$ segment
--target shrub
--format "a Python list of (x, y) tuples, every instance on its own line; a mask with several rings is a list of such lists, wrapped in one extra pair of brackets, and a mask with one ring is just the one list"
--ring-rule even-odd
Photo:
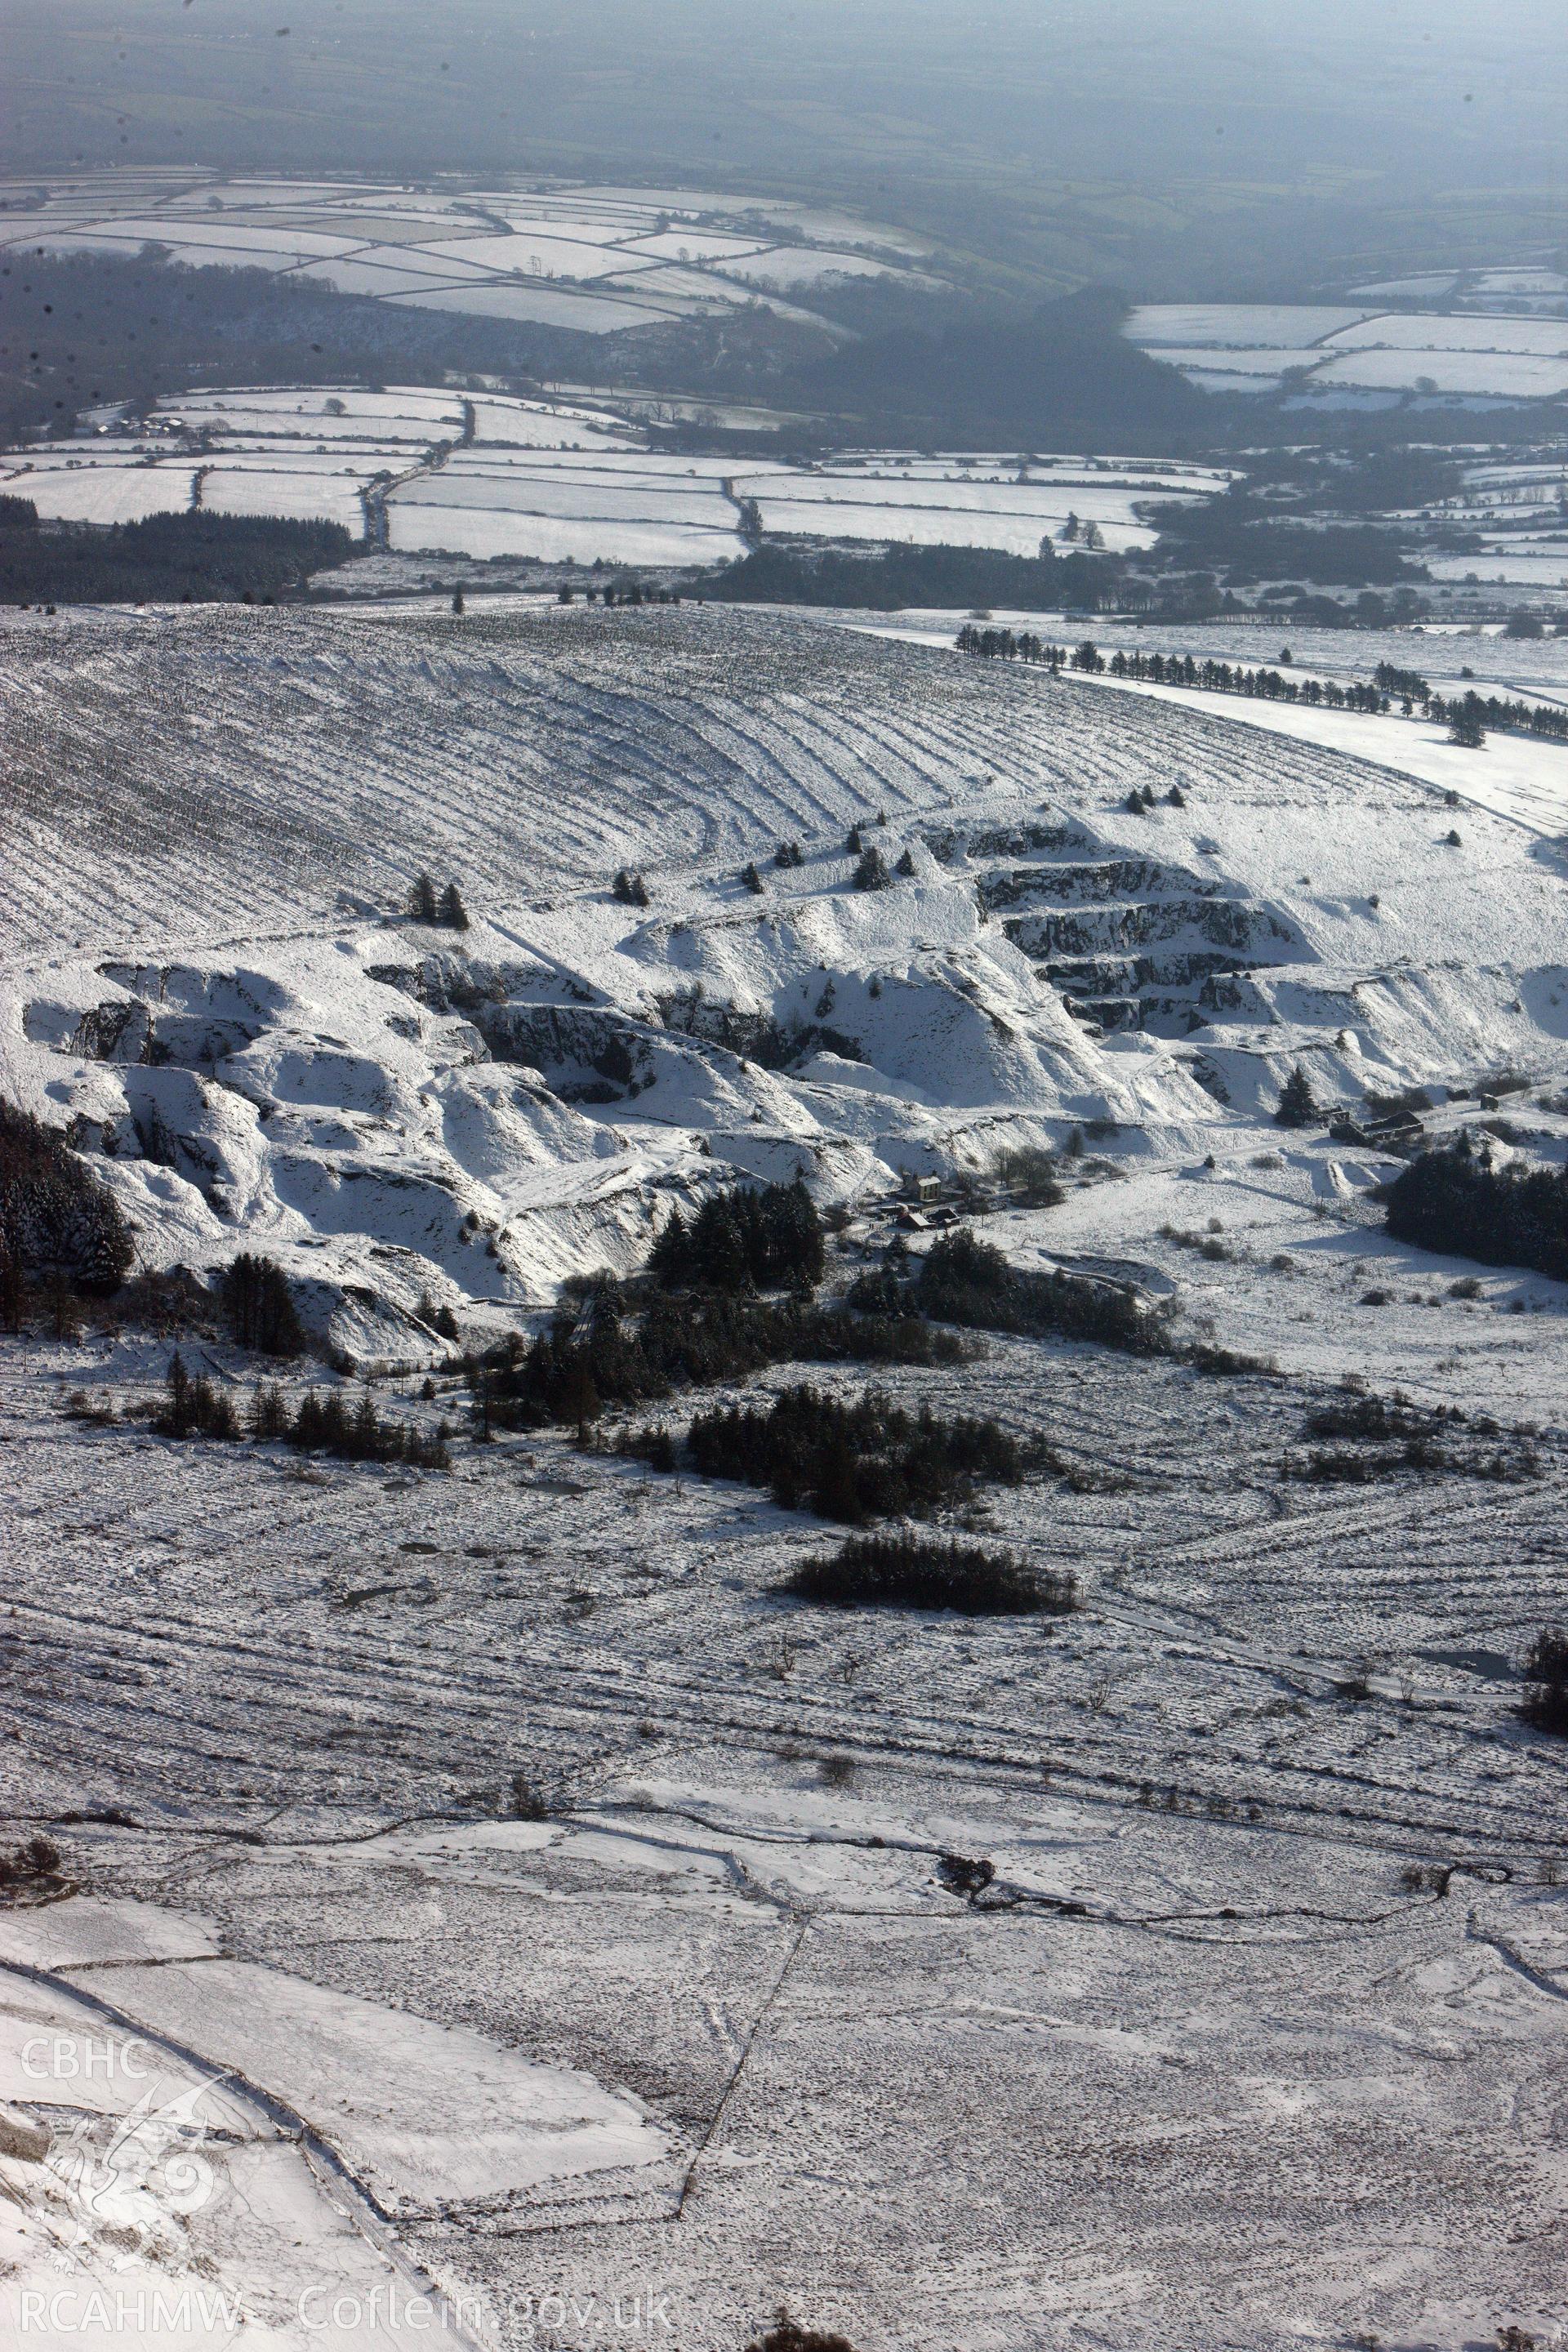
[(45, 1884), (58, 1884), (62, 1860), (60, 1850), (50, 1838), (39, 1832), (8, 1853), (0, 1854), (0, 1890), (24, 1890)]
[(973, 1615), (1064, 1613), (1080, 1605), (1077, 1578), (1068, 1571), (1035, 1570), (1008, 1549), (987, 1549), (953, 1539), (935, 1539), (900, 1531), (847, 1539), (834, 1555), (808, 1559), (795, 1570), (782, 1589), (808, 1600), (844, 1606), (896, 1606), (923, 1610), (950, 1610)]
[(997, 1178), (1012, 1191), (1024, 1206), (1055, 1205), (1066, 1198), (1066, 1192), (1058, 1180), (1056, 1157), (1048, 1150), (1037, 1146), (1026, 1146), (1005, 1150), (998, 1156), (994, 1170)]
[(1390, 1441), (1428, 1436), (1442, 1417), (1459, 1419), (1458, 1412), (1447, 1417), (1404, 1405), (1392, 1405), (1373, 1394), (1330, 1403), (1309, 1413), (1304, 1425), (1304, 1433), (1310, 1437)]
[(26, 1112), (0, 1100), (0, 1254), (16, 1268), (88, 1291), (112, 1292), (123, 1280), (134, 1257), (129, 1229), (113, 1196), (62, 1137)]
[(1374, 1396), (1363, 1396), (1321, 1408), (1307, 1416), (1304, 1436), (1360, 1440), (1378, 1450), (1359, 1453), (1348, 1450), (1314, 1453), (1293, 1475), (1317, 1482), (1366, 1483), (1410, 1470), (1462, 1475), (1511, 1483), (1538, 1477), (1542, 1465), (1532, 1447), (1517, 1444), (1484, 1454), (1472, 1443), (1457, 1446), (1438, 1442), (1443, 1436), (1497, 1437), (1498, 1424), (1483, 1415), (1467, 1425), (1467, 1417), (1454, 1407), (1430, 1412), (1396, 1402), (1392, 1405)]
[(790, 2318), (786, 2313), (781, 2313), (775, 2325), (746, 2347), (746, 2352), (855, 2352), (855, 2347), (841, 2334), (804, 2327)]

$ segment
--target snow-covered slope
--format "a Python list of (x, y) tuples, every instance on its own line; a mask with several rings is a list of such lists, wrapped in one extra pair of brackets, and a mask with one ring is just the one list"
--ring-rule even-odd
[[(728, 1170), (807, 1177), (825, 1198), (886, 1191), (902, 1170), (986, 1169), (1001, 1149), (1092, 1126), (1127, 1160), (1240, 1148), (1299, 1059), (1324, 1100), (1480, 1077), (1507, 1063), (1553, 1081), (1568, 1061), (1568, 940), (1561, 851), (1521, 824), (1467, 807), (1458, 843), (1441, 792), (1320, 745), (1267, 737), (1237, 719), (768, 614), (571, 608), (488, 620), (215, 612), (12, 620), (5, 637), (7, 963), (0, 972), (0, 1087), (101, 1150), (150, 1263), (214, 1264), (261, 1240), (384, 1354), (411, 1346), (418, 1295), (515, 1308), (588, 1265), (637, 1264), (668, 1198)], [(409, 922), (399, 912), (420, 869), (458, 879), (474, 920), (466, 932)], [(852, 824), (891, 869), (887, 888), (855, 888)], [(606, 887), (622, 866), (644, 876), (646, 908)]]
[[(975, 1414), (1049, 1446), (1048, 1468), (967, 1501), (962, 1520), (1083, 1585), (1066, 1619), (809, 1607), (780, 1582), (831, 1539), (822, 1521), (721, 1478), (668, 1476), (563, 1429), (456, 1434), (449, 1475), (158, 1435), (143, 1415), (172, 1345), (138, 1324), (0, 1343), (0, 1480), (8, 1550), (0, 1852), (43, 1831), (62, 1847), (59, 1898), (0, 1905), (1, 2299), (41, 2294), (54, 2341), (104, 2299), (220, 2291), (281, 2352), (434, 2333), (462, 2346), (750, 2343), (781, 2304), (871, 2352), (1152, 2352), (1154, 2347), (1544, 2342), (1560, 2309), (1567, 1919), (1559, 1744), (1518, 1720), (1518, 1661), (1562, 1610), (1568, 1336), (1561, 1284), (1406, 1248), (1363, 1198), (1391, 1157), (1267, 1119), (1297, 1060), (1325, 1103), (1426, 1081), (1436, 1132), (1468, 1118), (1497, 1152), (1568, 1158), (1563, 873), (1552, 839), (1388, 767), (1212, 710), (769, 615), (686, 609), (470, 620), (204, 614), (5, 624), (5, 961), (0, 964), (0, 1089), (69, 1129), (129, 1208), (145, 1261), (209, 1268), (257, 1245), (287, 1267), (301, 1313), (414, 1414), (468, 1416), (422, 1292), (471, 1340), (520, 1324), (571, 1272), (638, 1261), (666, 1201), (744, 1170), (858, 1202), (907, 1169), (985, 1168), (1006, 1145), (1085, 1134), (1068, 1197), (1040, 1208), (992, 1197), (981, 1231), (1022, 1267), (1113, 1266), (1177, 1310), (1181, 1338), (1277, 1359), (1278, 1373), (1000, 1335), (962, 1364), (875, 1368), (896, 1403)], [(1318, 1475), (1307, 1444), (1343, 1379), (1477, 1414), (1356, 1479)], [(830, 1283), (876, 1265), (894, 1220), (868, 1211), (833, 1237)], [(467, 931), (399, 913), (419, 868), (462, 887)], [(1536, 1080), (1496, 1116), (1439, 1094), (1510, 1061)], [(860, 1363), (772, 1367), (749, 1393), (809, 1376), (847, 1397), (873, 1375)], [(850, 824), (887, 865), (887, 887), (856, 889)], [(258, 1364), (219, 1341), (201, 1360), (237, 1389)], [(971, 1897), (952, 1858), (995, 1871)]]

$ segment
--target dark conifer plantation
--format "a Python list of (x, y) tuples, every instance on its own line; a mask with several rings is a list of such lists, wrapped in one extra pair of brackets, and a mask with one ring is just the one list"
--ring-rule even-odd
[(703, 1201), (689, 1227), (677, 1208), (655, 1243), (648, 1266), (667, 1288), (702, 1285), (724, 1290), (764, 1289), (788, 1284), (810, 1288), (821, 1280), (826, 1264), (821, 1220), (802, 1179), (789, 1184), (732, 1188)]
[(163, 1433), (180, 1440), (195, 1436), (225, 1441), (237, 1440), (241, 1433), (237, 1415), (230, 1397), (204, 1375), (192, 1377), (177, 1349), (171, 1360), (167, 1380), (167, 1397), (154, 1424)]
[[(489, 1430), (590, 1422), (600, 1407), (638, 1405), (663, 1399), (680, 1388), (745, 1379), (774, 1363), (804, 1361), (943, 1364), (968, 1360), (975, 1347), (911, 1314), (889, 1316), (816, 1304), (802, 1291), (778, 1302), (712, 1288), (645, 1294), (612, 1284), (597, 1286), (574, 1316), (564, 1314), (529, 1344), (518, 1337), (468, 1364), (477, 1418)], [(584, 1412), (583, 1401), (590, 1388), (597, 1405)]]
[(0, 1100), (0, 1255), (9, 1265), (7, 1296), (16, 1289), (22, 1275), (31, 1273), (56, 1284), (103, 1294), (122, 1283), (134, 1257), (130, 1233), (117, 1202), (81, 1156), (68, 1148), (60, 1135), (27, 1113)]
[(999, 1250), (962, 1228), (939, 1238), (922, 1258), (860, 1277), (849, 1294), (853, 1304), (885, 1314), (912, 1312), (939, 1321), (1029, 1337), (1051, 1335), (1087, 1340), (1140, 1354), (1168, 1353), (1172, 1346), (1164, 1321), (1121, 1286), (1016, 1270)]
[(1462, 700), (1449, 707), (1449, 741), (1463, 748), (1479, 749), (1485, 745), (1484, 706), (1473, 688), (1467, 692)]
[(236, 1344), (279, 1357), (295, 1357), (304, 1350), (305, 1339), (282, 1269), (268, 1257), (242, 1253), (222, 1276), (221, 1293)]
[(783, 1589), (804, 1599), (844, 1606), (894, 1606), (922, 1610), (950, 1610), (968, 1614), (1067, 1613), (1079, 1605), (1078, 1581), (1069, 1572), (1032, 1569), (1011, 1551), (899, 1531), (848, 1538), (835, 1554), (805, 1560), (787, 1580)]
[(1403, 1169), (1385, 1192), (1387, 1230), (1396, 1237), (1426, 1249), (1492, 1264), (1525, 1266), (1568, 1282), (1568, 1169), (1495, 1168), (1462, 1137), (1453, 1146), (1423, 1154)]
[(768, 1406), (719, 1408), (693, 1419), (687, 1441), (691, 1459), (701, 1474), (767, 1487), (783, 1508), (808, 1507), (821, 1516), (854, 1526), (882, 1516), (925, 1516), (984, 1481), (1017, 1485), (1037, 1455), (991, 1420), (939, 1417), (927, 1407), (915, 1417), (872, 1391), (847, 1405), (805, 1383), (779, 1391)]

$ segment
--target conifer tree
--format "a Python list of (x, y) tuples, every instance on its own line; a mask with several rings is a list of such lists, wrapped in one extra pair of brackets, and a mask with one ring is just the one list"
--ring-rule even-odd
[(1464, 748), (1478, 749), (1484, 747), (1486, 737), (1482, 716), (1483, 707), (1479, 698), (1472, 688), (1468, 690), (1461, 702), (1450, 706), (1449, 742)]
[(763, 883), (756, 864), (752, 861), (748, 863), (743, 871), (742, 879), (746, 889), (754, 895), (762, 895), (763, 891)]
[(427, 872), (420, 872), (410, 891), (409, 914), (414, 920), (427, 924), (435, 924), (437, 919), (437, 903), (434, 881)]
[(1318, 1107), (1304, 1072), (1299, 1063), (1292, 1070), (1282, 1089), (1279, 1103), (1275, 1115), (1276, 1123), (1285, 1128), (1300, 1129), (1314, 1123), (1319, 1118)]
[(448, 881), (439, 902), (438, 921), (445, 927), (465, 932), (469, 927), (469, 919), (463, 901), (455, 881)]

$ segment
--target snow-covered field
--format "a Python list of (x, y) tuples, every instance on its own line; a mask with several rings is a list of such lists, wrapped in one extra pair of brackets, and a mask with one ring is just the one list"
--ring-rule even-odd
[(1224, 477), (1208, 468), (1142, 467), (1103, 459), (1089, 472), (1082, 460), (990, 460), (955, 456), (903, 468), (882, 457), (837, 459), (815, 470), (771, 467), (734, 477), (734, 495), (756, 499), (769, 532), (810, 535), (831, 541), (988, 546), (1032, 557), (1044, 541), (1081, 540), (1082, 528), (1094, 524), (1107, 551), (1118, 552), (1151, 546), (1157, 534), (1140, 517), (1150, 502), (1201, 499), (1224, 487)]
[(1340, 352), (1340, 347), (1331, 343), (1327, 362), (1311, 374), (1312, 390), (1342, 386), (1389, 391), (1426, 391), (1504, 399), (1559, 398), (1568, 388), (1568, 357), (1550, 358), (1510, 351), (1493, 352), (1399, 344)]
[[(466, 2347), (738, 2351), (781, 2304), (871, 2352), (1051, 2352), (1381, 2341), (1451, 2352), (1560, 2322), (1568, 1928), (1561, 1755), (1516, 1719), (1519, 1654), (1563, 1609), (1568, 1318), (1560, 1285), (1393, 1245), (1369, 1192), (1394, 1160), (1269, 1118), (1295, 1063), (1327, 1103), (1424, 1085), (1439, 1131), (1488, 1115), (1447, 1090), (1523, 1074), (1494, 1150), (1568, 1158), (1568, 864), (1544, 810), (1451, 807), (1380, 720), (1364, 746), (1266, 732), (1248, 706), (1156, 698), (785, 614), (576, 606), (479, 616), (217, 610), (2, 616), (0, 1091), (72, 1131), (135, 1222), (144, 1263), (210, 1270), (251, 1246), (287, 1268), (303, 1312), (409, 1417), (464, 1421), (462, 1385), (416, 1307), (426, 1291), (475, 1339), (526, 1326), (572, 1273), (637, 1266), (666, 1209), (737, 1174), (793, 1175), (847, 1213), (831, 1281), (879, 1262), (900, 1172), (984, 1172), (1010, 1144), (1085, 1142), (1064, 1202), (986, 1214), (979, 1229), (1024, 1267), (1113, 1263), (1201, 1339), (1279, 1368), (1218, 1378), (1178, 1361), (996, 1338), (974, 1363), (876, 1374), (895, 1396), (1049, 1436), (1063, 1467), (985, 1496), (992, 1532), (1084, 1580), (1085, 1608), (1058, 1622), (807, 1610), (774, 1588), (829, 1532), (745, 1488), (668, 1477), (548, 1432), (456, 1445), (449, 1475), (359, 1467), (68, 1419), (62, 1391), (125, 1402), (162, 1380), (169, 1346), (132, 1331), (0, 1343), (8, 1711), (0, 1776), (17, 1836), (49, 1828), (74, 1893), (0, 1912), (0, 2101), (54, 2145), (0, 2155), (0, 2297), (222, 2289), (251, 2315), (239, 2341), (351, 2352), (441, 2326)], [(1364, 1486), (1292, 1479), (1307, 1412), (1347, 1378), (1498, 1416), (1513, 1480), (1405, 1467)], [(1556, 645), (1425, 638), (1510, 684), (1544, 681)], [(472, 928), (433, 929), (399, 913), (416, 871), (459, 880)], [(213, 2326), (139, 2335), (114, 2305), (93, 2344), (221, 2344)], [(848, 825), (885, 850), (891, 887), (856, 891)], [(993, 1861), (993, 1891), (972, 1903), (938, 1867), (944, 1853)], [(213, 1376), (248, 1381), (256, 1366), (213, 1342)], [(646, 908), (607, 887), (622, 865), (644, 876)]]
[(1352, 299), (1439, 299), (1473, 311), (1516, 312), (1524, 310), (1563, 315), (1568, 310), (1568, 276), (1542, 258), (1536, 262), (1478, 269), (1440, 271), (1351, 288)]
[[(0, 453), (0, 489), (31, 499), (43, 518), (107, 523), (191, 509), (336, 521), (363, 536), (372, 511), (380, 519), (390, 487), (405, 479), (426, 494), (455, 451), (471, 468), (547, 453), (633, 451), (638, 444), (615, 415), (574, 405), (489, 396), (478, 399), (412, 386), (376, 393), (359, 388), (308, 386), (194, 393), (157, 404), (142, 434), (110, 433)], [(399, 517), (391, 545), (459, 549), (471, 544), (460, 530)], [(627, 546), (628, 560), (710, 562), (736, 552), (732, 509), (725, 509), (730, 527), (722, 538), (664, 558)], [(569, 552), (508, 545), (502, 523), (495, 545), (472, 551)], [(606, 549), (590, 530), (583, 551), (590, 559)]]
[(515, 186), (426, 189), (362, 182), (238, 181), (205, 171), (170, 171), (0, 183), (0, 247), (136, 254), (151, 243), (190, 267), (258, 267), (385, 301), (609, 333), (757, 301), (801, 319), (815, 287), (869, 276), (934, 288), (925, 247), (904, 233), (851, 215), (816, 215), (795, 204), (702, 192), (584, 186), (559, 181)]
[(1369, 312), (1310, 305), (1152, 305), (1134, 310), (1126, 322), (1128, 337), (1209, 389), (1276, 388), (1288, 373), (1305, 377), (1310, 393), (1347, 389), (1391, 393), (1436, 393), (1496, 399), (1559, 397), (1568, 387), (1568, 321), (1525, 314), (1469, 316), (1443, 313)]
[(1148, 502), (1203, 499), (1224, 488), (1227, 476), (1215, 467), (1104, 458), (948, 454), (914, 460), (891, 452), (855, 454), (822, 466), (768, 466), (738, 472), (728, 459), (649, 452), (616, 415), (582, 405), (396, 386), (384, 393), (310, 386), (197, 392), (159, 403), (143, 434), (110, 433), (0, 454), (0, 485), (58, 519), (123, 520), (190, 508), (340, 520), (360, 532), (369, 522), (395, 551), (668, 565), (722, 563), (744, 552), (745, 506), (754, 500), (765, 530), (849, 545), (919, 543), (994, 547), (1033, 557), (1047, 541), (1082, 542), (1091, 526), (1109, 552), (1149, 546), (1156, 534), (1140, 516)]

